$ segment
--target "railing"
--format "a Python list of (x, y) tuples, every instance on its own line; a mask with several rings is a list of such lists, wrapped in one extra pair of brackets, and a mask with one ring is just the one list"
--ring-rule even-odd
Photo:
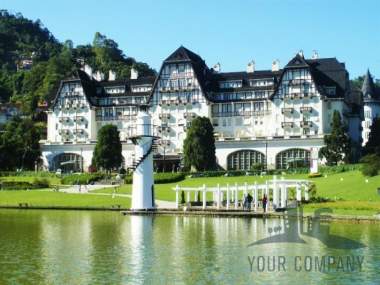
[(282, 108), (281, 110), (282, 114), (286, 114), (284, 113), (290, 114), (288, 113), (292, 114), (294, 112), (294, 108)]
[(304, 128), (312, 127), (312, 125), (313, 125), (311, 121), (301, 121), (300, 124), (301, 127)]
[(293, 128), (294, 127), (294, 123), (292, 122), (282, 122), (281, 124), (282, 128)]
[(154, 125), (150, 124), (138, 124), (131, 126), (127, 127), (125, 131), (125, 135), (127, 139), (132, 138), (144, 136), (150, 136), (157, 137), (160, 135), (159, 126)]
[(307, 112), (312, 113), (313, 108), (311, 107), (301, 107), (300, 110), (301, 113)]

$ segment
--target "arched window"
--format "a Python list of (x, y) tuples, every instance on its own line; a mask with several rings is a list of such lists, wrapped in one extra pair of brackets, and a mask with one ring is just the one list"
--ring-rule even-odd
[(77, 154), (73, 153), (62, 153), (54, 157), (52, 166), (52, 170), (56, 171), (54, 170), (61, 169), (63, 173), (64, 172), (81, 172), (83, 169), (83, 157)]
[(279, 169), (300, 168), (305, 167), (309, 167), (310, 163), (310, 151), (303, 149), (294, 148), (292, 149), (288, 149), (281, 152), (277, 154), (276, 159), (276, 168)]
[(228, 155), (227, 160), (227, 169), (230, 170), (250, 170), (252, 166), (252, 165), (259, 164), (259, 163), (264, 165), (265, 163), (265, 156), (263, 153), (253, 150), (241, 150), (232, 153)]

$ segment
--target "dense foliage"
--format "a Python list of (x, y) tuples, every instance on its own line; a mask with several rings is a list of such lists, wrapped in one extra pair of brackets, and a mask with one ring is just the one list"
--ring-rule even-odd
[(321, 148), (320, 152), (320, 156), (324, 157), (326, 159), (327, 165), (336, 165), (340, 162), (348, 162), (350, 157), (350, 141), (349, 137), (346, 132), (345, 128), (341, 120), (341, 117), (339, 112), (335, 110), (333, 116), (331, 127), (331, 132), (329, 135), (325, 135), (324, 140), (325, 146)]
[(192, 121), (191, 126), (188, 130), (186, 138), (184, 141), (184, 148), (183, 146), (185, 168), (194, 170), (199, 171), (212, 170), (216, 169), (215, 143), (214, 132), (213, 127), (208, 117), (197, 117)]
[(364, 148), (364, 153), (367, 154), (376, 154), (380, 156), (380, 118), (375, 118), (373, 121), (371, 126), (368, 140)]
[(8, 122), (0, 133), (0, 170), (33, 169), (35, 164), (39, 162), (39, 158), (41, 153), (39, 144), (40, 134), (39, 130), (34, 125), (33, 120), (26, 118), (22, 119), (16, 117)]
[[(142, 75), (153, 75), (154, 71), (145, 63), (137, 62), (134, 58), (126, 56), (118, 47), (116, 42), (99, 33), (95, 34), (93, 44), (74, 46), (71, 40), (60, 43), (39, 20), (33, 21), (25, 18), (20, 14), (12, 14), (4, 10), (0, 10), (0, 102), (12, 101), (21, 103), (25, 113), (35, 116), (36, 107), (39, 101), (50, 101), (53, 97), (60, 80), (68, 76), (83, 63), (90, 65), (94, 71), (102, 71), (107, 78), (110, 69), (116, 72), (117, 78), (129, 76), (132, 65)], [(26, 69), (21, 67), (24, 59), (32, 60), (32, 67)]]
[(93, 159), (93, 165), (98, 169), (112, 170), (120, 167), (123, 159), (122, 154), (122, 145), (120, 139), (119, 132), (116, 126), (109, 124), (102, 127), (99, 131), (97, 137), (97, 142), (94, 150)]

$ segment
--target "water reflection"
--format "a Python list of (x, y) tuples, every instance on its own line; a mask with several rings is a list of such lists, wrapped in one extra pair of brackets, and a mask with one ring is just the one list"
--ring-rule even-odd
[[(287, 219), (215, 218), (209, 217), (155, 216), (123, 216), (118, 213), (98, 212), (30, 211), (0, 211), (0, 284), (105, 284), (205, 284), (222, 284), (277, 283), (316, 283), (352, 284), (375, 282), (380, 261), (380, 233), (378, 224), (331, 223), (327, 232), (323, 225), (312, 231), (306, 231), (311, 225), (305, 220)], [(365, 257), (363, 271), (358, 273), (336, 272), (325, 273), (317, 272), (295, 272), (290, 268), (285, 272), (251, 272), (247, 256), (284, 256), (289, 259), (299, 256), (332, 256), (360, 255)], [(328, 236), (339, 236), (365, 244), (368, 247), (352, 249), (336, 246), (328, 248)], [(248, 248), (252, 242), (280, 235), (289, 241), (299, 234), (305, 243), (278, 242), (257, 244)], [(342, 245), (347, 242), (341, 239)]]

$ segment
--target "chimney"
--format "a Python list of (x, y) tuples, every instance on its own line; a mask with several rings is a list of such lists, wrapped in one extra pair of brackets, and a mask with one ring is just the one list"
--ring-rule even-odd
[(319, 57), (318, 52), (315, 50), (313, 50), (312, 57), (310, 58), (314, 59), (318, 59)]
[(116, 72), (112, 71), (114, 70), (109, 70), (108, 80), (110, 81), (114, 81), (116, 78)]
[(87, 64), (85, 64), (84, 67), (84, 71), (91, 79), (93, 75), (93, 72), (91, 66), (90, 66)]
[(217, 73), (219, 73), (221, 70), (221, 66), (219, 62), (213, 66), (213, 70)]
[(104, 74), (99, 71), (96, 71), (96, 72), (93, 77), (95, 80), (100, 81), (104, 80)]
[(132, 66), (131, 70), (130, 79), (137, 79), (138, 77), (138, 71), (134, 68)]
[(253, 73), (255, 70), (255, 61), (251, 60), (253, 61), (250, 61), (247, 65), (247, 73)]
[(279, 71), (280, 67), (280, 63), (278, 59), (277, 59), (273, 61), (272, 64), (272, 72)]

